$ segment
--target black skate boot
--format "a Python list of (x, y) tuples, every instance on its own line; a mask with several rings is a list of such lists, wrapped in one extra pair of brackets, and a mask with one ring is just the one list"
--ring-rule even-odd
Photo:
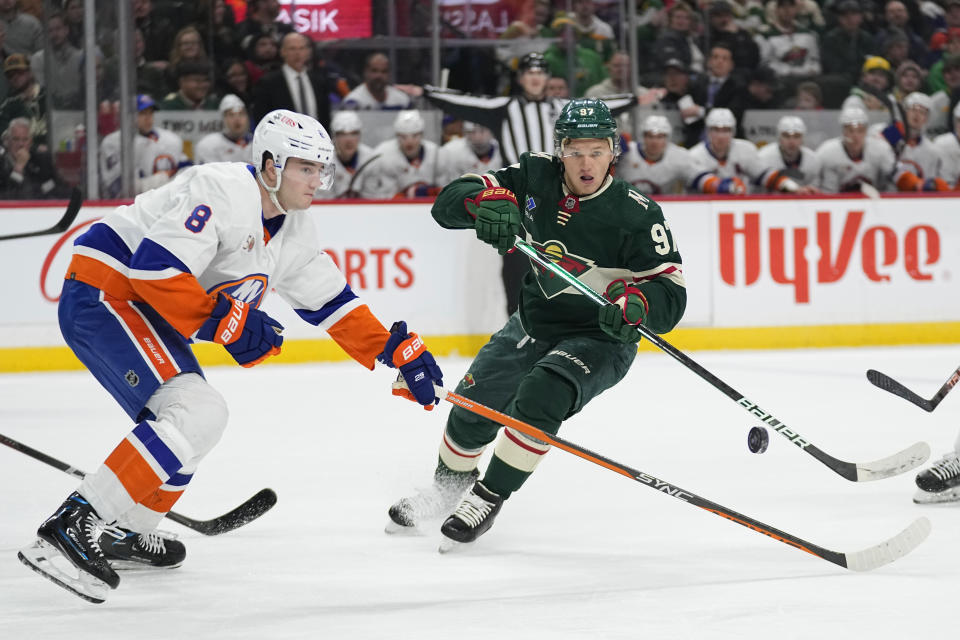
[(101, 537), (100, 544), (103, 552), (111, 567), (116, 570), (131, 570), (156, 568), (171, 569), (181, 566), (186, 554), (185, 546), (170, 534), (161, 534), (157, 531), (144, 534), (139, 533), (120, 528), (124, 535), (121, 539), (106, 533)]
[(454, 508), (463, 495), (473, 484), (480, 474), (476, 469), (467, 472), (457, 472), (450, 469), (440, 461), (435, 472), (432, 485), (425, 489), (418, 489), (415, 495), (401, 499), (388, 509), (389, 520), (385, 529), (386, 533), (414, 532), (421, 522), (436, 519), (447, 514)]
[(463, 499), (452, 516), (446, 519), (441, 528), (441, 532), (445, 538), (440, 547), (441, 554), (451, 550), (458, 544), (465, 544), (473, 542), (491, 527), (504, 502), (502, 497), (486, 488), (479, 480)]
[[(89, 601), (98, 603), (104, 601), (109, 590), (117, 588), (121, 579), (106, 561), (99, 541), (104, 533), (115, 536), (122, 535), (117, 528), (105, 524), (90, 504), (75, 491), (67, 499), (59, 509), (40, 526), (37, 532), (38, 538), (34, 545), (21, 550), (18, 556), (21, 562), (62, 587)], [(63, 559), (69, 562), (72, 567), (66, 566)]]
[(955, 452), (950, 452), (944, 456), (932, 466), (917, 475), (915, 481), (919, 489), (914, 498), (915, 503), (922, 504), (960, 501), (960, 460)]

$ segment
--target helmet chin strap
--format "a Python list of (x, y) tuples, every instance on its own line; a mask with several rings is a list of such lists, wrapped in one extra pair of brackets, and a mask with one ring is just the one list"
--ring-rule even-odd
[(277, 171), (276, 173), (277, 177), (276, 186), (272, 187), (266, 183), (261, 170), (257, 170), (257, 177), (260, 183), (268, 193), (270, 200), (282, 215), (287, 215), (287, 211), (285, 209), (280, 203), (277, 196), (282, 180), (282, 171)]

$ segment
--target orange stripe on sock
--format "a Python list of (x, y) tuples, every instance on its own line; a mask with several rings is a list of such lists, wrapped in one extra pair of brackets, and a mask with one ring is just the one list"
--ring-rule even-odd
[(157, 475), (132, 444), (128, 440), (124, 439), (107, 458), (104, 464), (112, 470), (134, 502), (140, 502), (156, 490), (164, 482)]
[(171, 357), (162, 347), (159, 340), (151, 329), (139, 314), (126, 301), (122, 301), (106, 296), (105, 303), (111, 306), (131, 332), (138, 347), (144, 355), (146, 361), (157, 371), (163, 382), (177, 375), (179, 372)]
[(158, 488), (139, 503), (143, 506), (153, 511), (164, 514), (170, 511), (183, 494), (184, 490), (176, 491), (167, 491)]

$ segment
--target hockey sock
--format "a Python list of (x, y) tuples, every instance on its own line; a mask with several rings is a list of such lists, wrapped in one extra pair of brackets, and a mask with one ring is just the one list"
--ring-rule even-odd
[[(508, 414), (552, 434), (557, 433), (562, 422), (573, 408), (577, 395), (575, 387), (559, 375), (544, 367), (536, 367), (522, 381)], [(482, 482), (487, 488), (505, 498), (520, 488), (549, 449), (548, 445), (509, 428), (504, 428)]]

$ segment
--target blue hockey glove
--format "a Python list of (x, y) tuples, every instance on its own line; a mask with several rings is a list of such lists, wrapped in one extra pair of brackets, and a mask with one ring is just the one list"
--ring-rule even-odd
[(435, 394), (434, 384), (443, 386), (442, 373), (431, 353), (427, 351), (423, 342), (416, 333), (408, 333), (406, 322), (401, 321), (393, 323), (383, 351), (376, 359), (389, 367), (398, 369), (405, 385), (394, 385), (393, 394), (404, 397), (423, 405), (426, 410), (432, 410), (440, 400)]
[(717, 188), (717, 193), (724, 194), (742, 194), (746, 193), (746, 187), (740, 178), (734, 177), (730, 178), (726, 178), (721, 180)]
[(222, 344), (241, 366), (252, 367), (269, 357), (280, 353), (283, 340), (281, 333), (283, 326), (264, 312), (238, 300), (220, 293), (215, 307), (209, 318), (197, 332), (197, 338)]
[(647, 300), (640, 290), (621, 279), (610, 283), (607, 288), (604, 297), (612, 303), (599, 308), (599, 323), (602, 330), (609, 335), (620, 342), (627, 343), (635, 343), (640, 340), (641, 335), (635, 326), (643, 323), (647, 318), (649, 307)]
[(504, 255), (513, 247), (516, 236), (520, 233), (521, 227), (520, 211), (514, 193), (508, 189), (500, 187), (495, 187), (482, 190), (473, 200), (467, 199), (465, 205), (469, 213), (475, 217), (475, 229), (478, 239), (497, 248), (500, 255)]

